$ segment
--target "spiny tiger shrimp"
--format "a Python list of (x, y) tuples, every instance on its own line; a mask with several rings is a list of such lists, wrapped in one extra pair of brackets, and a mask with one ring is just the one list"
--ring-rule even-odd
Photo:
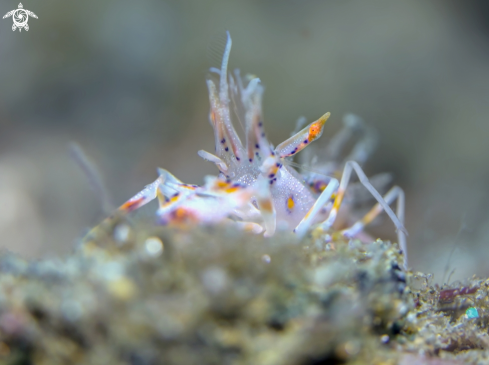
[[(251, 76), (242, 77), (237, 69), (234, 74), (228, 73), (228, 63), (232, 42), (228, 32), (227, 40), (220, 69), (212, 68), (210, 73), (218, 75), (218, 83), (208, 77), (207, 84), (209, 92), (210, 108), (209, 119), (214, 131), (215, 147), (214, 155), (201, 149), (198, 153), (203, 159), (214, 163), (219, 171), (219, 177), (208, 176), (203, 186), (185, 184), (163, 168), (158, 170), (159, 177), (120, 207), (119, 211), (127, 212), (138, 208), (158, 197), (159, 203), (157, 215), (160, 224), (197, 223), (210, 224), (227, 222), (271, 237), (277, 229), (293, 231), (299, 237), (303, 237), (313, 228), (323, 233), (326, 240), (331, 240), (332, 228), (343, 200), (353, 171), (357, 174), (361, 183), (377, 201), (374, 207), (361, 219), (339, 233), (348, 238), (352, 238), (383, 211), (387, 213), (397, 230), (399, 244), (407, 258), (404, 222), (404, 192), (395, 185), (383, 198), (369, 181), (358, 162), (350, 160), (345, 163), (340, 179), (316, 174), (301, 174), (288, 163), (291, 158), (320, 137), (330, 113), (325, 114), (275, 147), (268, 141), (264, 130), (262, 114), (262, 103), (263, 87), (259, 78)], [(245, 146), (241, 141), (231, 121), (236, 118), (245, 126)], [(397, 216), (389, 207), (397, 199)], [(363, 150), (358, 150), (355, 156), (360, 158)]]

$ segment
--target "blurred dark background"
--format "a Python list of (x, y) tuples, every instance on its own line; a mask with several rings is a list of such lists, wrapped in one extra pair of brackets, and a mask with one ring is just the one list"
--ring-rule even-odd
[[(215, 34), (227, 28), (234, 39), (230, 66), (258, 75), (266, 87), (264, 102), (265, 123), (270, 139), (277, 144), (287, 137), (301, 114), (312, 120), (329, 110), (332, 114), (325, 136), (339, 129), (343, 114), (354, 111), (380, 133), (380, 144), (365, 169), (369, 175), (389, 170), (407, 193), (407, 223), (410, 260), (413, 269), (436, 273), (436, 281), (442, 281), (445, 268), (456, 269), (454, 277), (489, 274), (489, 118), (489, 7), (487, 1), (408, 0), (296, 1), (166, 1), (94, 0), (72, 1), (51, 0), (23, 1), (24, 8), (33, 11), (40, 19), (29, 19), (30, 31), (12, 32), (12, 18), (0, 21), (0, 245), (30, 257), (68, 253), (85, 230), (105, 216), (83, 173), (69, 157), (68, 142), (78, 141), (100, 169), (117, 206), (156, 178), (156, 166), (164, 167), (186, 182), (201, 183), (203, 176), (216, 170), (197, 156), (197, 149), (213, 150), (213, 135), (207, 119), (208, 99), (205, 81), (208, 66), (207, 47)], [(2, 1), (0, 14), (17, 8), (17, 1)], [(392, 225), (385, 219), (386, 236), (394, 239)]]

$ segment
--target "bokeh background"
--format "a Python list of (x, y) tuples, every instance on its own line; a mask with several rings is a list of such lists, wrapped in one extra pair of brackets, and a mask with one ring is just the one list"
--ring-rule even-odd
[[(444, 272), (456, 269), (452, 278), (489, 274), (489, 72), (489, 7), (486, 1), (415, 0), (281, 1), (128, 0), (38, 1), (24, 0), (23, 7), (34, 12), (40, 19), (29, 19), (30, 31), (12, 32), (11, 17), (0, 22), (0, 245), (29, 257), (67, 254), (85, 231), (105, 216), (83, 173), (71, 159), (68, 150), (69, 141), (77, 141), (97, 165), (117, 206), (156, 177), (155, 167), (164, 167), (186, 182), (201, 183), (204, 175), (216, 172), (213, 166), (197, 157), (197, 149), (213, 150), (213, 134), (207, 120), (208, 103), (205, 79), (209, 65), (208, 48), (216, 34), (228, 28), (234, 40), (230, 66), (259, 75), (266, 88), (264, 103), (265, 123), (270, 139), (277, 143), (287, 138), (299, 115), (312, 120), (329, 110), (332, 114), (323, 140), (340, 128), (342, 116), (349, 111), (359, 115), (379, 132), (381, 142), (365, 169), (369, 175), (389, 170), (406, 192), (408, 240), (411, 265), (415, 270), (435, 273), (435, 281), (447, 280)], [(18, 7), (17, 1), (5, 0), (0, 4), (2, 14)], [(392, 225), (385, 219), (385, 236), (394, 238)]]

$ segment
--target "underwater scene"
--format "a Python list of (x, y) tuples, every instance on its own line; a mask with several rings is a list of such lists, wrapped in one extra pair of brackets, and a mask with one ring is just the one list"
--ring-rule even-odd
[(3, 4), (0, 35), (0, 365), (61, 364), (112, 365), (211, 364), (317, 365), (324, 364), (446, 365), (489, 364), (489, 70), (489, 6), (483, 1), (322, 1), (126, 0), (46, 1)]

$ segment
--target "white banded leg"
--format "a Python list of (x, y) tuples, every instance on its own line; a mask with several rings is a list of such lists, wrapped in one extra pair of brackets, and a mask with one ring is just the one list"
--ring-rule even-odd
[(333, 206), (328, 217), (321, 226), (323, 230), (327, 230), (331, 228), (337, 216), (340, 207), (353, 170), (355, 171), (360, 181), (376, 200), (392, 220), (396, 227), (396, 232), (402, 231), (407, 236), (407, 232), (403, 224), (379, 193), (372, 185), (358, 163), (354, 161), (348, 161), (345, 165), (342, 176), (337, 195), (333, 204)]
[[(344, 236), (349, 238), (353, 237), (360, 232), (363, 228), (374, 220), (378, 215), (384, 211), (384, 210), (381, 204), (377, 203), (363, 218), (359, 220), (350, 227), (341, 232)], [(393, 186), (382, 199), (389, 205), (396, 201), (396, 213), (399, 220), (403, 225), (404, 223), (405, 195), (402, 189), (397, 186)], [(404, 267), (407, 268), (408, 262), (406, 238), (405, 232), (399, 229), (397, 232), (399, 245), (404, 254)]]
[(336, 191), (338, 189), (339, 183), (337, 179), (332, 178), (324, 190), (311, 208), (295, 229), (294, 231), (298, 236), (300, 238), (304, 237), (304, 236), (314, 222), (314, 219), (323, 207), (327, 204), (331, 197)]

